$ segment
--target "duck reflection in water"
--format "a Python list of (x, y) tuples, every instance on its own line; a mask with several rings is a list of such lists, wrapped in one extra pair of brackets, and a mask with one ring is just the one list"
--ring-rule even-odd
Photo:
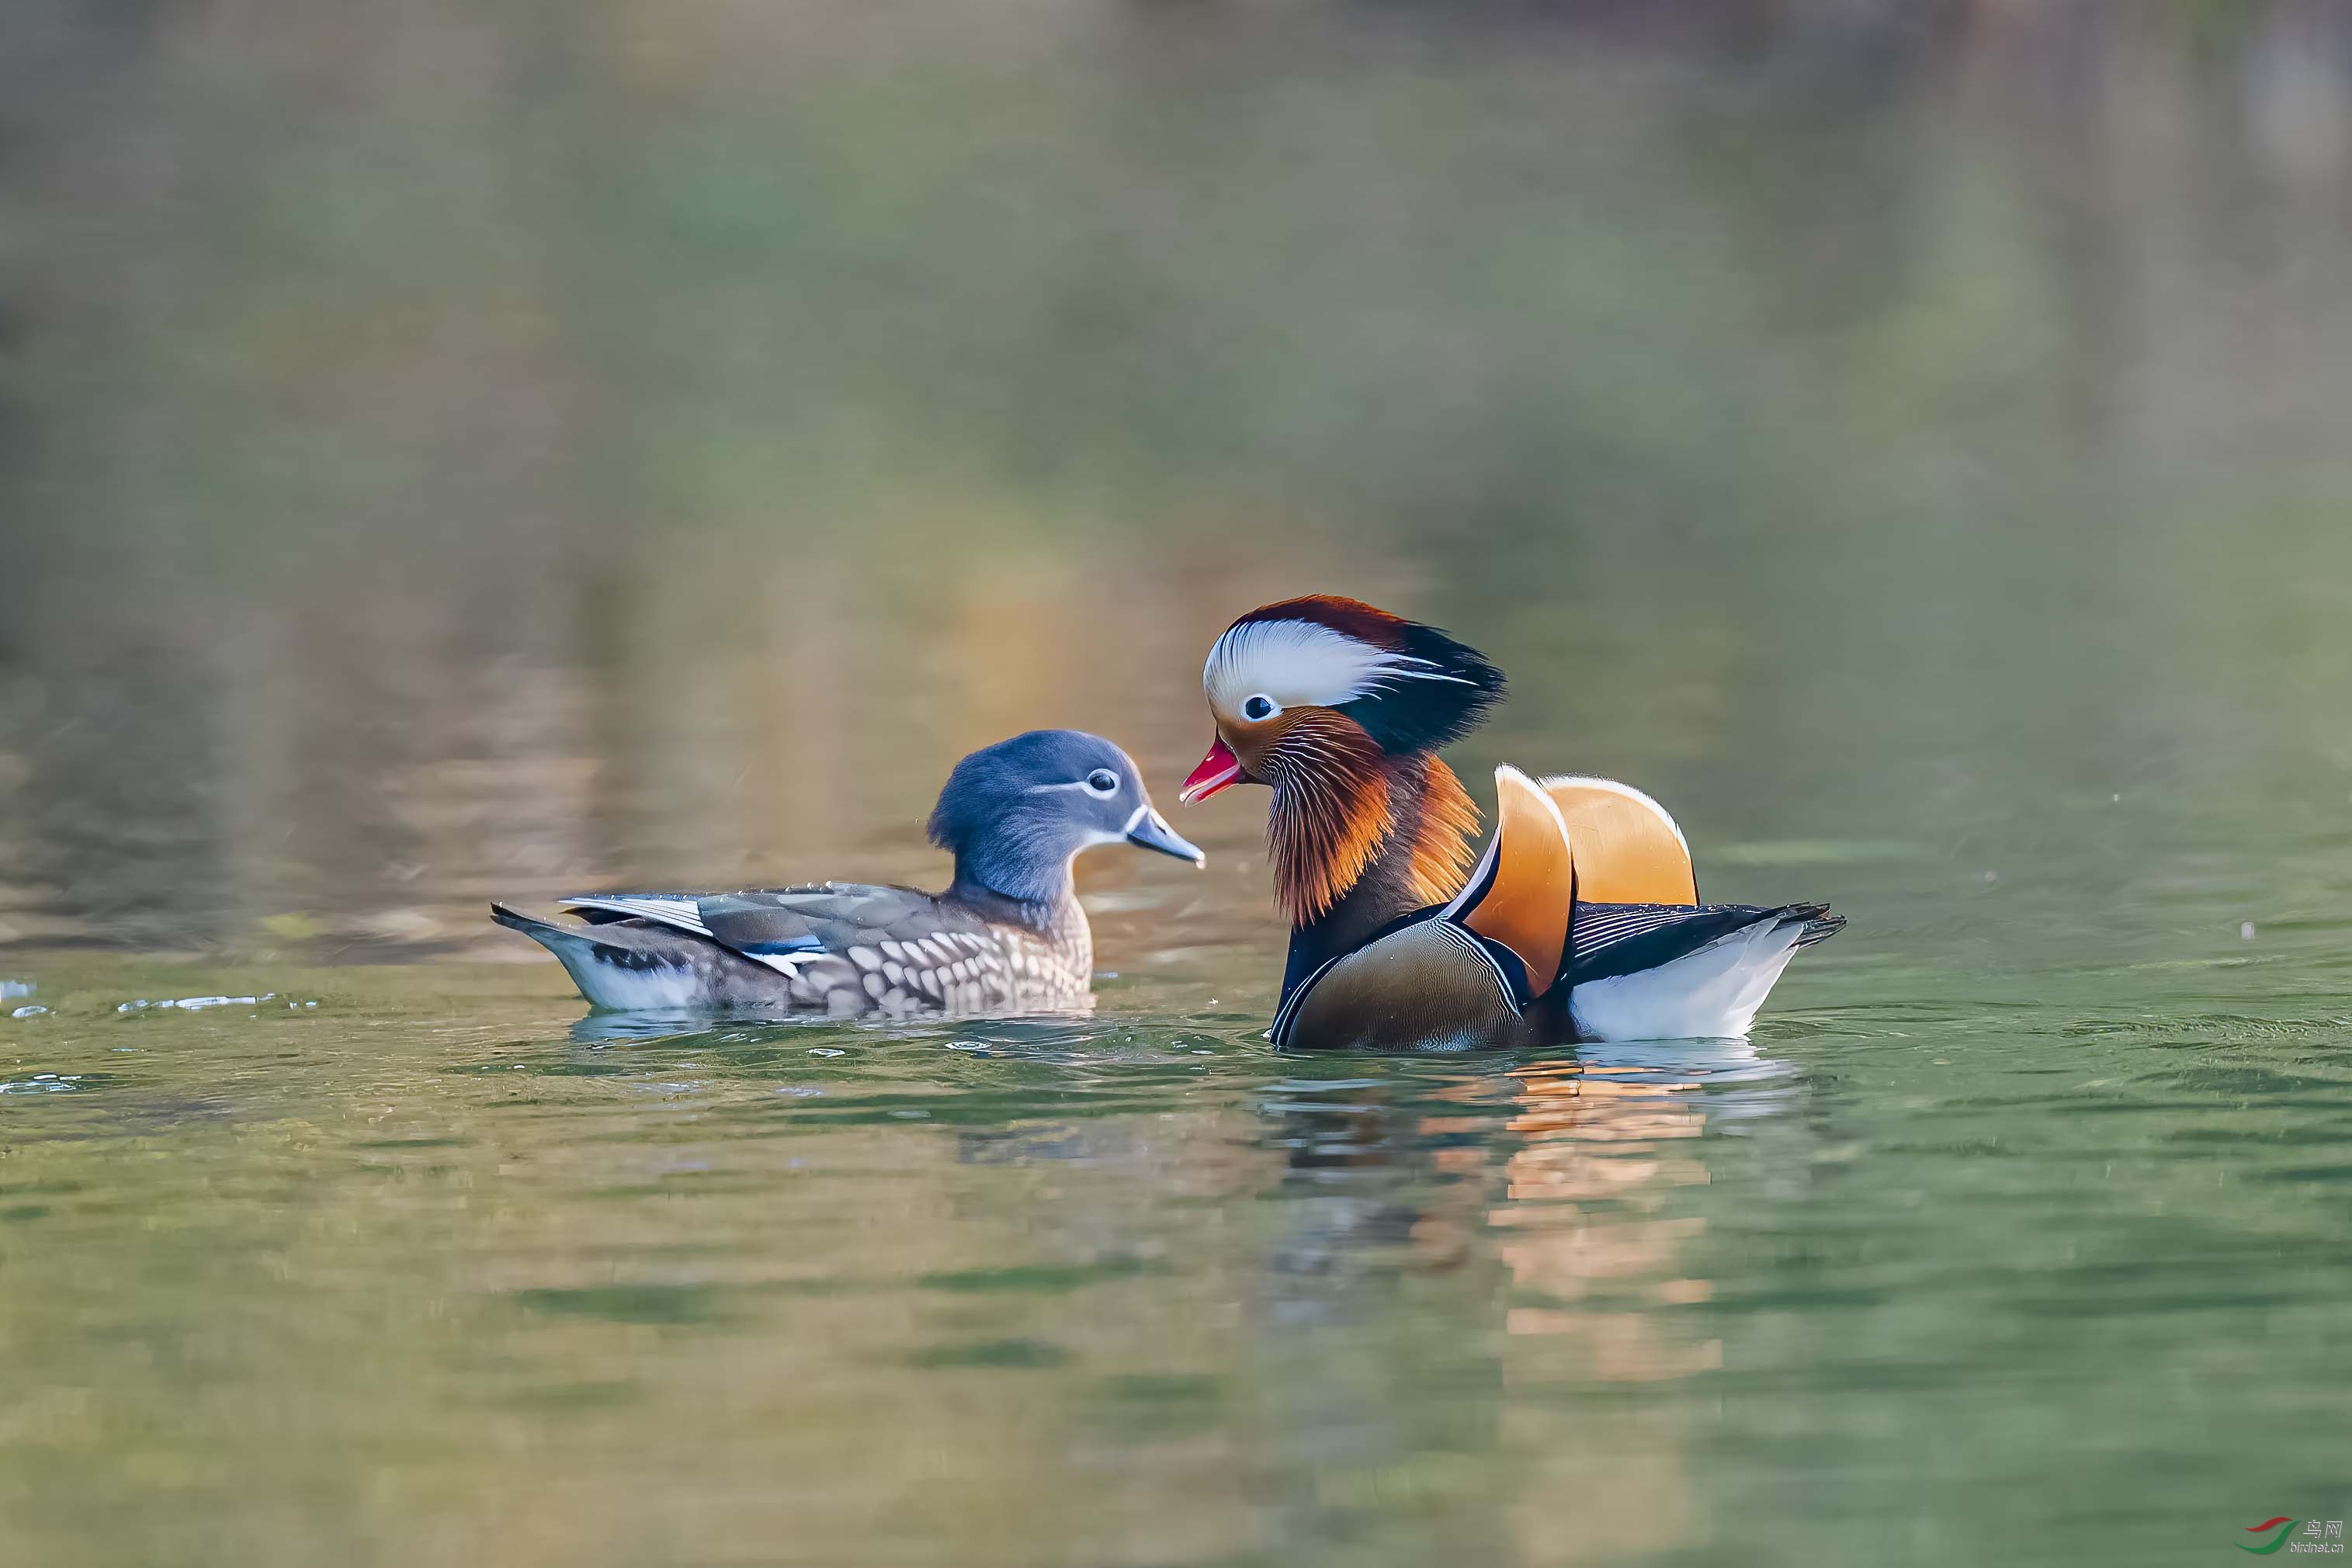
[[(1328, 1500), (1331, 1455), (1376, 1470), (1443, 1443), (1478, 1453), (1486, 1506), (1449, 1525), (1449, 1538), (1507, 1559), (1566, 1560), (1676, 1549), (1690, 1514), (1689, 1406), (1671, 1400), (1592, 1420), (1589, 1395), (1603, 1386), (1688, 1380), (1722, 1365), (1723, 1342), (1706, 1331), (1706, 1216), (1698, 1212), (1710, 1122), (1779, 1114), (1793, 1100), (1785, 1068), (1740, 1040), (1588, 1047), (1575, 1057), (1519, 1058), (1471, 1072), (1460, 1063), (1382, 1064), (1382, 1078), (1285, 1080), (1261, 1100), (1271, 1144), (1283, 1150), (1288, 1224), (1263, 1277), (1283, 1385), (1297, 1394), (1291, 1423), (1301, 1490), (1317, 1494), (1295, 1526), (1325, 1533), (1349, 1528)], [(1465, 1390), (1455, 1412), (1393, 1395), (1401, 1383), (1426, 1384), (1434, 1358)], [(1449, 1430), (1499, 1397), (1510, 1416), (1501, 1428)], [(1419, 1330), (1484, 1314), (1493, 1331), (1468, 1339)], [(1425, 1313), (1403, 1310), (1423, 1295), (1450, 1304)]]
[(1546, 1303), (1515, 1301), (1505, 1325), (1511, 1333), (1565, 1332), (1564, 1305), (1604, 1294), (1638, 1307), (1614, 1281), (1642, 1282), (1640, 1299), (1668, 1306), (1707, 1299), (1705, 1284), (1675, 1272), (1675, 1238), (1699, 1235), (1702, 1220), (1667, 1216), (1675, 1191), (1707, 1181), (1698, 1145), (1710, 1119), (1772, 1116), (1789, 1103), (1785, 1065), (1761, 1056), (1745, 1040), (1584, 1047), (1578, 1056), (1527, 1058), (1478, 1071), (1425, 1062), (1377, 1078), (1284, 1080), (1270, 1086), (1259, 1106), (1270, 1122), (1267, 1142), (1284, 1152), (1291, 1197), (1311, 1222), (1292, 1231), (1275, 1260), (1286, 1274), (1339, 1270), (1350, 1254), (1378, 1273), (1393, 1267), (1453, 1268), (1484, 1251), (1509, 1270), (1517, 1293), (1547, 1298)]

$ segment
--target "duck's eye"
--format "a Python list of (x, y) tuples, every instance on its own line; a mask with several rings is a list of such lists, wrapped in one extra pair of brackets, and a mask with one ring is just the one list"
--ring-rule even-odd
[(1270, 718), (1279, 711), (1278, 706), (1269, 698), (1264, 695), (1252, 695), (1243, 704), (1242, 711), (1244, 718), (1253, 721), (1261, 721)]
[(1100, 796), (1107, 797), (1117, 793), (1119, 784), (1117, 774), (1108, 769), (1097, 769), (1090, 773), (1085, 782), (1089, 792)]

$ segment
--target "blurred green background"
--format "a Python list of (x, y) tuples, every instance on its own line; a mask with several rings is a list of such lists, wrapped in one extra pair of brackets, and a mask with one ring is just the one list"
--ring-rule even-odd
[[(971, 0), (957, 5), (719, 0), (13, 0), (0, 6), (0, 1557), (30, 1563), (1264, 1564), (2218, 1562), (2258, 1519), (2341, 1517), (2352, 1240), (2352, 9), (2327, 0)], [(1581, 1063), (1274, 1059), (1259, 1037), (1281, 967), (1253, 791), (1178, 816), (1210, 868), (1089, 857), (1101, 1007), (1080, 1021), (713, 1028), (588, 1019), (559, 972), (481, 908), (601, 886), (940, 879), (919, 825), (959, 753), (1032, 725), (1094, 727), (1133, 750), (1165, 804), (1207, 741), (1199, 659), (1241, 610), (1319, 589), (1448, 626), (1509, 671), (1513, 698), (1454, 760), (1624, 776), (1674, 807), (1711, 897), (1832, 900), (1854, 923), (1791, 969), (1752, 1041), (1587, 1051)]]
[(2352, 563), (2352, 25), (2335, 5), (1969, 3), (835, 5), (17, 3), (0, 25), (0, 916), (8, 940), (196, 949), (316, 931), (335, 952), (467, 942), (478, 898), (597, 877), (767, 878), (860, 836), (903, 844), (961, 751), (1034, 723), (1093, 724), (1129, 743), (1166, 789), (1199, 752), (1198, 653), (1240, 609), (1301, 589), (1352, 590), (1454, 627), (1501, 657), (1518, 695), (1486, 743), (1532, 766), (1624, 772), (1723, 828), (1799, 839), (1858, 818), (1899, 839), (1948, 819), (1990, 774), (2097, 793), (2148, 782), (2231, 815), (2252, 780), (2342, 806), (2352, 755), (2341, 721)]

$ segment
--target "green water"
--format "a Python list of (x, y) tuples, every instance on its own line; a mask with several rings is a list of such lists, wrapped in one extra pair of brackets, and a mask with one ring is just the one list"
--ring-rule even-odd
[[(2244, 891), (2179, 866), (2147, 879), (2095, 852), (2038, 857), (2011, 894), (1949, 858), (1819, 861), (1802, 885), (1839, 893), (1857, 926), (1793, 974), (1755, 1042), (1587, 1048), (1578, 1062), (1274, 1059), (1256, 1038), (1276, 955), (1255, 939), (1172, 954), (1130, 934), (1106, 953), (1127, 966), (1090, 1020), (898, 1026), (585, 1025), (540, 968), (168, 968), (81, 956), (33, 964), (55, 1013), (10, 1026), (0, 1188), (0, 1331), (12, 1373), (0, 1450), (9, 1558), (19, 1561), (1244, 1563), (1865, 1559), (2200, 1561), (2258, 1519), (2340, 1511), (2352, 1090), (2340, 921), (2307, 916), (2247, 940), (2217, 927)], [(261, 1004), (120, 1014), (118, 1003), (215, 984), (289, 988)]]
[[(635, 2), (98, 6), (25, 0), (0, 29), (0, 979), (33, 987), (0, 1002), (0, 1563), (42, 1563), (1179, 1565), (2227, 1562), (2258, 1521), (2352, 1519), (2352, 42), (2336, 10), (2309, 5), (996, 6), (972, 13)], [(1104, 849), (1081, 867), (1103, 974), (1090, 1016), (883, 1026), (587, 1017), (556, 967), (483, 910), (598, 886), (941, 879), (919, 824), (959, 753), (1034, 724), (1098, 728), (1132, 750), (1164, 804), (1207, 742), (1199, 660), (1236, 612), (1309, 589), (1355, 593), (1454, 629), (1509, 672), (1512, 700), (1453, 757), (1479, 796), (1494, 762), (1626, 777), (1675, 809), (1713, 899), (1832, 900), (1853, 923), (1792, 967), (1749, 1041), (1595, 1047), (1560, 1059), (1278, 1059), (1261, 1041), (1282, 963), (1251, 790), (1176, 815), (1209, 868)]]

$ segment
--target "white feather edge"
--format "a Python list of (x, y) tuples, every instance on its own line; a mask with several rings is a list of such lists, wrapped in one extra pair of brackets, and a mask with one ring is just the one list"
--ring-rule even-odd
[(1537, 781), (1512, 764), (1504, 763), (1494, 769), (1497, 795), (1496, 827), (1465, 888), (1441, 911), (1441, 919), (1457, 920), (1475, 893), (1481, 893), (1481, 885), (1501, 848), (1503, 814), (1499, 798), (1508, 781), (1515, 780), (1539, 801), (1563, 842), (1572, 843), (1563, 816), (1542, 785), (1551, 781)]
[(559, 906), (572, 910), (595, 910), (648, 920), (708, 938), (712, 935), (701, 919), (698, 901), (685, 898), (663, 898), (646, 896), (593, 895), (563, 898), (558, 900)]
[(1537, 781), (1538, 786), (1548, 794), (1552, 785), (1575, 785), (1597, 788), (1626, 798), (1652, 813), (1672, 831), (1687, 857), (1690, 851), (1687, 842), (1675, 819), (1660, 803), (1644, 792), (1618, 781), (1592, 775), (1557, 774), (1546, 776)]
[[(647, 920), (711, 941), (718, 941), (700, 918), (698, 904), (692, 900), (590, 896), (559, 899), (559, 906), (572, 910), (594, 909)], [(796, 976), (799, 963), (822, 954), (754, 954), (729, 948), (741, 957), (764, 965), (788, 977)]]

